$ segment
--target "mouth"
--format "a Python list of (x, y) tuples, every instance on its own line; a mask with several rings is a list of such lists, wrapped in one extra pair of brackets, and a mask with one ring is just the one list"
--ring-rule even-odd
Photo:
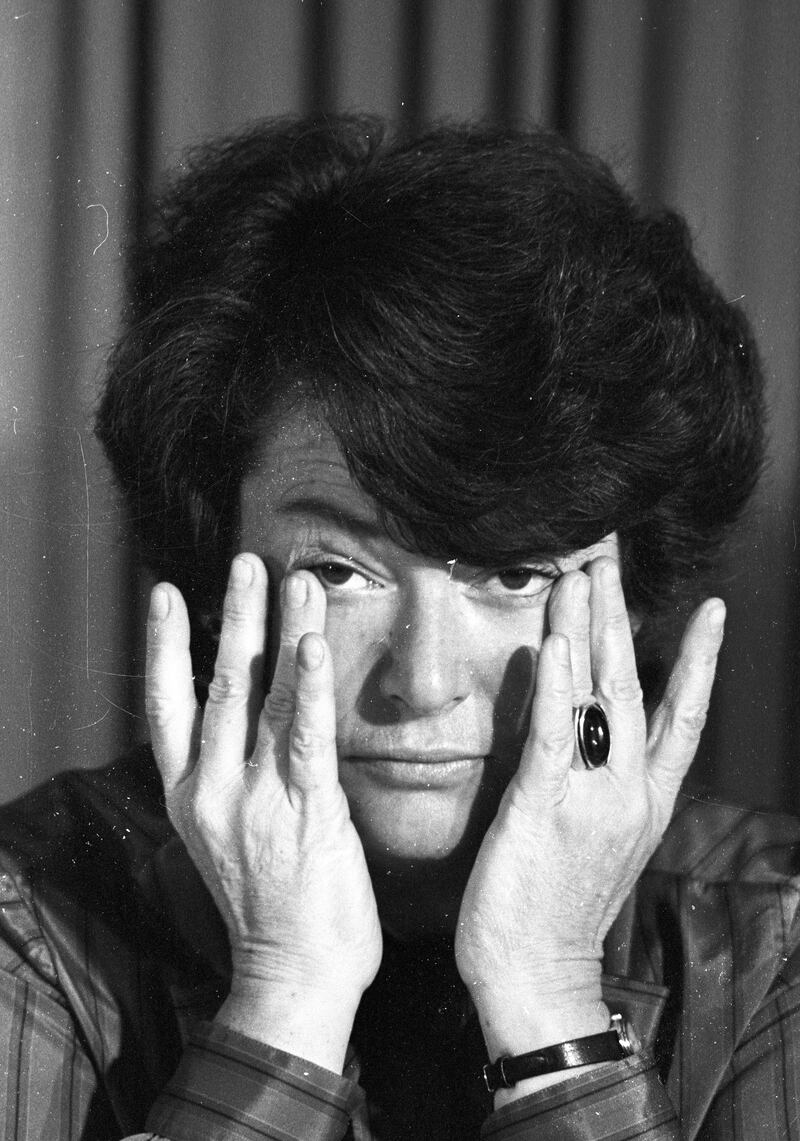
[(384, 786), (399, 789), (431, 790), (462, 786), (480, 780), (487, 757), (483, 754), (466, 755), (462, 752), (446, 750), (430, 750), (423, 752), (407, 750), (393, 750), (390, 754), (376, 755), (351, 754), (341, 758), (348, 767), (353, 775), (357, 774), (370, 782)]

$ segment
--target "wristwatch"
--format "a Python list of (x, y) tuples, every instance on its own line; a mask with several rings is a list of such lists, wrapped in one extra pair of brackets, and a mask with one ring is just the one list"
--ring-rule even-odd
[(503, 1056), (483, 1067), (483, 1076), (488, 1092), (493, 1093), (502, 1088), (511, 1088), (523, 1079), (554, 1073), (565, 1069), (603, 1062), (618, 1061), (635, 1053), (639, 1047), (630, 1025), (623, 1022), (622, 1014), (611, 1015), (611, 1030), (578, 1039), (571, 1040), (513, 1057)]

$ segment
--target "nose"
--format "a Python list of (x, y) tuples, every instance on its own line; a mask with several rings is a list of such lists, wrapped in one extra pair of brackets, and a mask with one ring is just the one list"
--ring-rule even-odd
[(380, 684), (382, 695), (389, 700), (405, 715), (429, 716), (448, 711), (466, 698), (470, 692), (472, 668), (467, 651), (464, 617), (458, 604), (458, 590), (445, 579), (442, 583), (421, 585), (411, 591), (398, 612), (396, 621), (388, 639), (388, 652), (381, 671)]

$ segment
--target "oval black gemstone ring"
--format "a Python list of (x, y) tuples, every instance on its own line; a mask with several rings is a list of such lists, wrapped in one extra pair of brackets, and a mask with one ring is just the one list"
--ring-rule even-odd
[(595, 769), (607, 765), (610, 757), (611, 745), (610, 727), (605, 712), (599, 703), (593, 702), (573, 710), (573, 720), (575, 737), (578, 750), (584, 765), (589, 769)]

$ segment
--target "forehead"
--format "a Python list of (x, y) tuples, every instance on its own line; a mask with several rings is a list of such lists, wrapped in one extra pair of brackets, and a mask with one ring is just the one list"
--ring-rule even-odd
[(339, 505), (343, 513), (349, 514), (355, 511), (366, 520), (376, 523), (378, 513), (375, 503), (353, 480), (334, 434), (318, 412), (303, 402), (278, 417), (268, 431), (260, 449), (256, 467), (243, 481), (241, 507), (243, 529), (258, 515), (282, 513), (318, 503), (323, 512), (333, 513)]
[(279, 404), (274, 416), (264, 435), (258, 454), (258, 469), (261, 474), (277, 478), (292, 474), (296, 466), (305, 467), (309, 465), (328, 464), (334, 467), (346, 466), (337, 441), (321, 412), (310, 402), (298, 399), (286, 406)]
[[(243, 480), (241, 496), (241, 540), (246, 550), (249, 543), (270, 546), (272, 538), (289, 540), (293, 531), (303, 535), (318, 525), (329, 526), (370, 543), (395, 546), (380, 526), (377, 504), (353, 479), (334, 434), (318, 411), (305, 403), (299, 403), (275, 418), (264, 438), (254, 470)], [(590, 547), (557, 561), (562, 570), (580, 566), (590, 559), (603, 554), (618, 556), (617, 535), (610, 535)]]

